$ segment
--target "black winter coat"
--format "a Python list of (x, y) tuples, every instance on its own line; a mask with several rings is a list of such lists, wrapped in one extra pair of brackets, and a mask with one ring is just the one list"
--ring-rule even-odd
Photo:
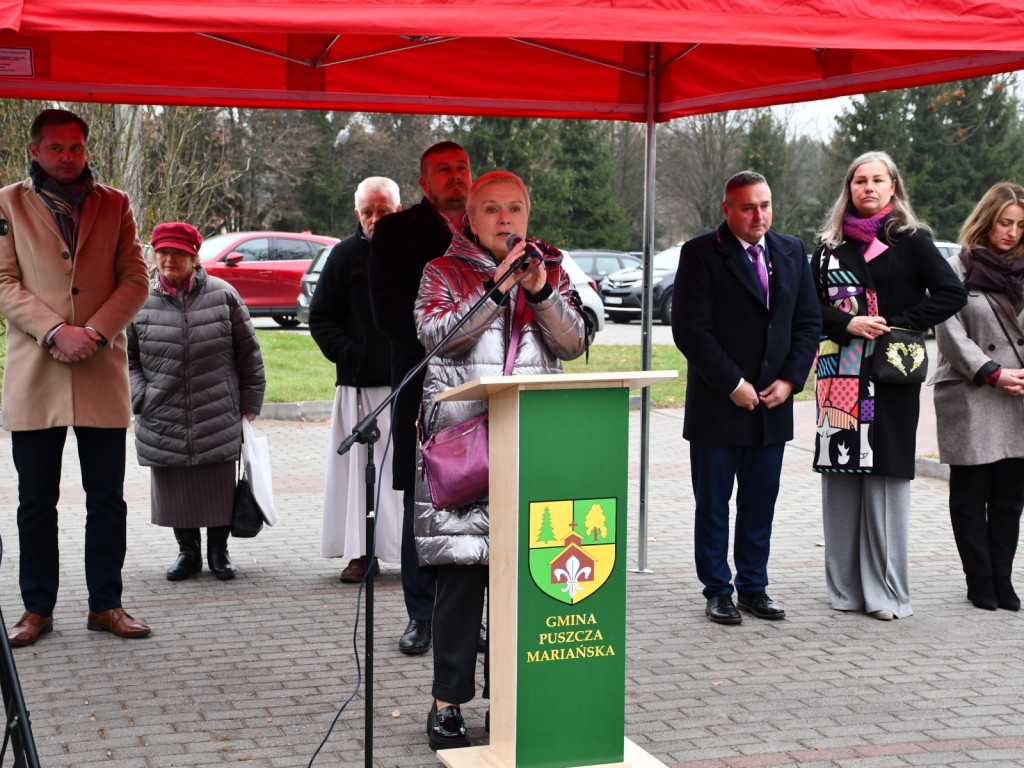
[(760, 406), (750, 412), (735, 405), (729, 397), (742, 377), (759, 391), (780, 378), (794, 384), (794, 394), (802, 389), (810, 371), (820, 333), (820, 318), (804, 245), (799, 239), (769, 231), (765, 237), (770, 265), (770, 307), (766, 307), (757, 278), (739, 241), (725, 224), (683, 244), (673, 295), (672, 327), (674, 340), (688, 361), (684, 437), (694, 443), (724, 447), (757, 447), (787, 442), (793, 435), (792, 397), (771, 410)]
[(152, 281), (150, 297), (126, 332), (138, 461), (143, 466), (193, 466), (237, 460), (241, 443), (242, 413), (260, 413), (266, 384), (259, 344), (247, 309), (235, 289), (227, 282), (209, 275), (197, 266), (191, 290), (184, 301), (169, 295), (155, 275)]
[[(840, 345), (850, 342), (845, 329), (854, 316), (833, 305), (823, 284), (821, 269), (825, 251), (830, 250), (842, 267), (855, 274), (862, 285), (873, 287), (877, 295), (879, 313), (889, 326), (926, 330), (939, 324), (957, 312), (966, 304), (967, 294), (952, 269), (935, 247), (930, 234), (920, 229), (913, 234), (889, 239), (882, 228), (877, 235), (890, 248), (866, 264), (860, 242), (848, 240), (831, 250), (822, 245), (815, 251), (811, 265), (821, 304), (824, 336)], [(920, 385), (874, 383), (873, 423), (871, 437), (873, 456), (872, 474), (913, 479), (915, 473), (916, 437), (920, 406)]]
[[(391, 342), (391, 382), (393, 387), (398, 386), (409, 371), (424, 358), (425, 352), (419, 340), (413, 314), (424, 268), (428, 262), (445, 254), (452, 240), (452, 231), (444, 218), (425, 197), (420, 203), (408, 209), (385, 216), (376, 223), (371, 243), (370, 276), (371, 301), (375, 322)], [(394, 445), (393, 468), (393, 485), (395, 489), (411, 491), (415, 489), (417, 445), (415, 424), (423, 391), (424, 371), (406, 384), (396, 402), (392, 420)]]
[(336, 384), (340, 386), (371, 387), (387, 386), (391, 379), (389, 340), (373, 322), (369, 291), (368, 267), (370, 256), (370, 245), (360, 224), (356, 232), (333, 247), (325, 262), (317, 282), (310, 306), (309, 326), (311, 335), (326, 358), (336, 365)]

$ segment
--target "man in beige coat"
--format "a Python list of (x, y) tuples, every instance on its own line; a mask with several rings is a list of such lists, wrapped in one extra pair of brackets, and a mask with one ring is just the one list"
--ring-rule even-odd
[(12, 432), (12, 452), (19, 479), (20, 587), (26, 612), (8, 634), (11, 646), (30, 645), (52, 629), (58, 585), (58, 501), (62, 454), (68, 426), (74, 426), (86, 499), (85, 571), (89, 595), (88, 629), (107, 631), (124, 638), (148, 636), (150, 627), (126, 614), (121, 604), (121, 574), (126, 548), (126, 506), (123, 496), (126, 430), (131, 420), (125, 329), (148, 297), (148, 274), (129, 201), (124, 192), (94, 183), (87, 161), (88, 126), (79, 116), (63, 110), (44, 110), (31, 125), (29, 149), (33, 159), (29, 180), (0, 189), (0, 313), (7, 318), (7, 361), (4, 370), (2, 409), (4, 428)]

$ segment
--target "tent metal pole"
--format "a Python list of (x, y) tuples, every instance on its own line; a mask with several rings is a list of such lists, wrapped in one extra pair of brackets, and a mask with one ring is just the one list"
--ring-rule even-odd
[[(659, 44), (650, 43), (647, 65), (646, 129), (644, 169), (644, 194), (643, 227), (642, 329), (641, 342), (642, 370), (647, 371), (652, 367), (652, 266), (655, 196), (656, 140), (655, 108), (657, 92), (657, 57)], [(649, 426), (651, 399), (650, 387), (643, 387), (641, 392), (639, 507), (637, 541), (638, 551), (637, 572), (650, 573), (648, 562), (649, 441)]]

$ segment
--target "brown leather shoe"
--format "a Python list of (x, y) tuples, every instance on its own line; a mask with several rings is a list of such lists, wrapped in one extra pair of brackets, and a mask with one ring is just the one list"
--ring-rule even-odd
[(144, 637), (150, 634), (151, 630), (145, 623), (135, 619), (125, 612), (122, 606), (102, 612), (90, 612), (88, 616), (87, 629), (92, 630), (109, 632), (123, 638), (137, 638)]
[[(367, 559), (365, 555), (363, 557), (352, 559), (341, 573), (340, 580), (343, 583), (358, 583), (362, 581), (366, 573), (367, 563)], [(377, 558), (374, 558), (373, 565), (373, 572), (375, 576), (380, 574), (380, 566)]]
[(13, 647), (29, 646), (35, 643), (40, 636), (53, 631), (53, 616), (44, 616), (26, 611), (18, 622), (8, 633), (9, 644)]

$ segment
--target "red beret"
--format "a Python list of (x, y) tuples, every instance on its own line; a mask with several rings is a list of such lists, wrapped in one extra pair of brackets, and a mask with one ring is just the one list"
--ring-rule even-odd
[(158, 224), (154, 229), (151, 237), (150, 244), (154, 251), (166, 248), (174, 248), (192, 254), (198, 254), (202, 239), (200, 232), (190, 224), (179, 222)]

